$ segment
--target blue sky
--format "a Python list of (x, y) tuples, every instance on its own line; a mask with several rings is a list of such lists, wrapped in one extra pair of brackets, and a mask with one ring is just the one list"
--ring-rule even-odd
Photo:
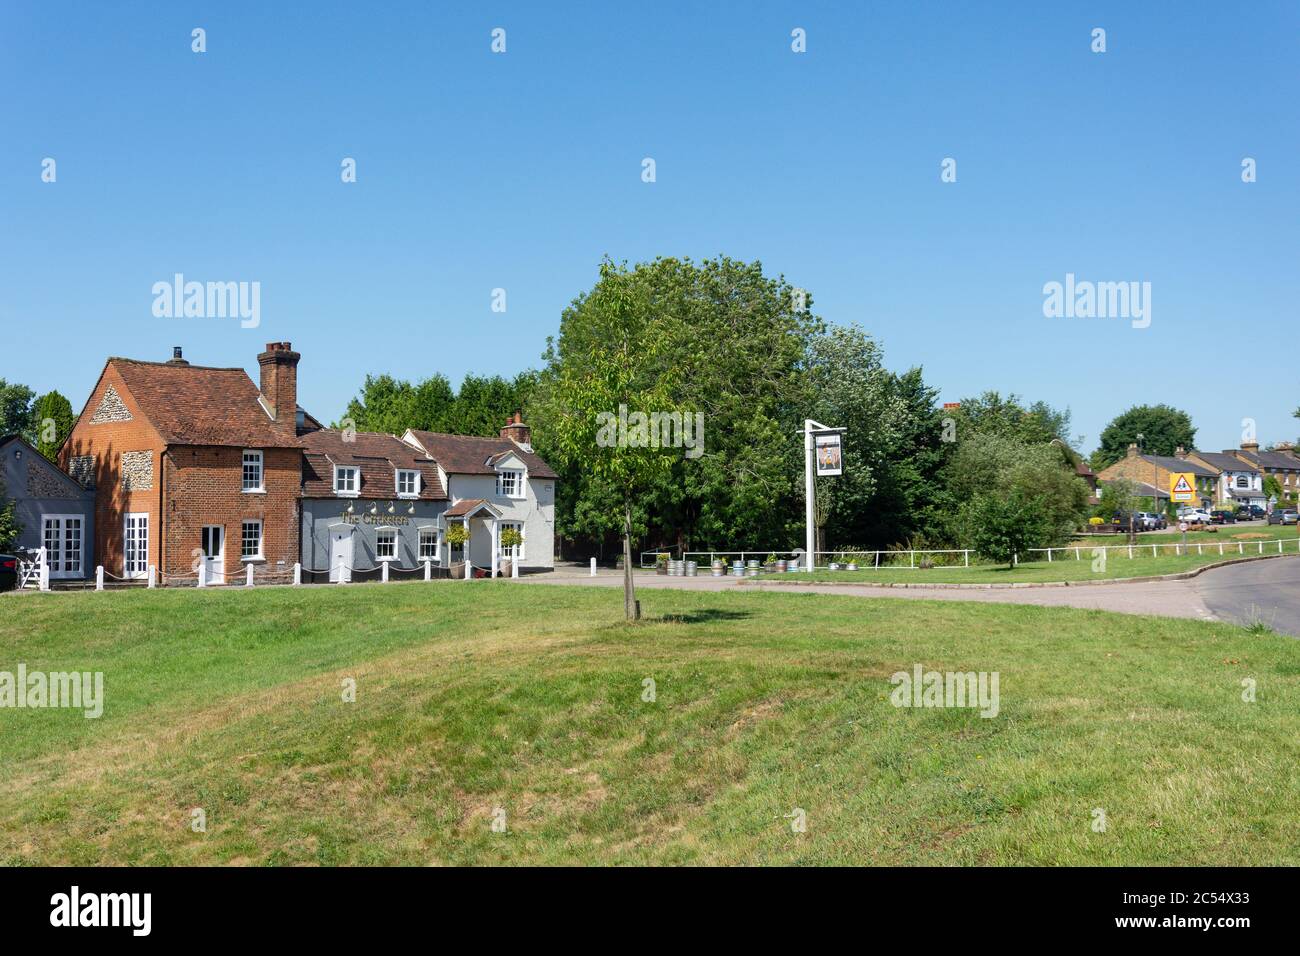
[[(634, 261), (665, 255), (752, 258), (814, 294), (816, 311), (834, 322), (858, 322), (882, 342), (890, 368), (920, 365), (946, 401), (991, 388), (1069, 407), (1090, 451), (1106, 421), (1132, 404), (1167, 401), (1192, 413), (1201, 448), (1235, 446), (1248, 416), (1264, 441), (1295, 439), (1297, 302), (1300, 4), (1058, 4), (558, 3), (9, 3), (0, 12), (0, 377), (63, 391), (79, 410), (108, 354), (165, 360), (176, 343), (193, 363), (248, 367), (267, 340), (290, 340), (302, 353), (300, 401), (318, 416), (335, 418), (369, 371), (409, 377), (514, 371), (536, 365), (564, 305), (593, 282), (602, 255)], [(154, 318), (151, 285), (179, 271), (189, 279), (261, 282), (261, 327), (243, 330), (234, 319)], [(1044, 317), (1042, 286), (1069, 273), (1096, 281), (1150, 281), (1152, 322)], [(342, 158), (356, 158), (358, 183), (340, 182)], [(507, 53), (489, 51), (492, 28), (507, 29)], [(1241, 183), (1242, 157), (1258, 161), (1258, 182)], [(207, 29), (207, 53), (190, 52), (192, 28)], [(1107, 29), (1107, 53), (1091, 53), (1091, 29)], [(957, 159), (957, 183), (939, 182), (944, 157)], [(807, 30), (807, 53), (790, 51), (792, 28)], [(57, 182), (40, 182), (42, 158), (57, 160)], [(490, 311), (495, 287), (507, 289), (507, 313)], [(656, 159), (657, 182), (641, 182), (642, 158)]]

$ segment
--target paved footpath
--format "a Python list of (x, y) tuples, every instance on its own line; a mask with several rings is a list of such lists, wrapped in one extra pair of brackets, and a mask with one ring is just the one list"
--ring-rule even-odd
[[(1257, 616), (1282, 633), (1300, 636), (1300, 559), (1283, 557), (1214, 569), (1192, 579), (1103, 585), (1072, 584), (1067, 587), (1004, 588), (889, 588), (847, 585), (801, 585), (742, 583), (733, 578), (661, 576), (652, 572), (637, 572), (636, 587), (719, 591), (738, 588), (781, 593), (817, 593), (891, 599), (969, 601), (1075, 607), (1124, 613), (1238, 622)], [(622, 573), (601, 568), (594, 579), (585, 571), (563, 566), (551, 574), (531, 579), (538, 583), (622, 587)]]

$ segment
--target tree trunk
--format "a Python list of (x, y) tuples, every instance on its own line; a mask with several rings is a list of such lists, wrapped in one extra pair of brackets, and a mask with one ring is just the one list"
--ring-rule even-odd
[(631, 558), (631, 536), (632, 524), (630, 499), (625, 499), (625, 515), (623, 549), (624, 557), (624, 592), (625, 618), (631, 622), (638, 618)]

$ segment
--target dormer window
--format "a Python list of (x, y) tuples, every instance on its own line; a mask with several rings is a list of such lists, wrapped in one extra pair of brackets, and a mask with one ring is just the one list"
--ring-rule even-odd
[(333, 485), (335, 494), (339, 496), (356, 497), (359, 492), (359, 470), (356, 466), (334, 465), (334, 480)]
[(417, 498), (420, 491), (420, 474), (417, 470), (409, 469), (397, 469), (395, 484), (398, 498)]
[(518, 499), (524, 497), (524, 471), (520, 469), (500, 469), (497, 473), (497, 496)]

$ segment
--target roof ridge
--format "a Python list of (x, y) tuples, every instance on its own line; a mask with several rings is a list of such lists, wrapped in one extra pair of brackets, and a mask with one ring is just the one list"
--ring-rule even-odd
[(122, 356), (110, 356), (106, 361), (110, 363), (117, 362), (126, 362), (132, 364), (211, 371), (230, 371), (247, 372), (241, 367), (223, 367), (196, 365), (187, 361), (183, 364), (170, 361), (141, 360)]

